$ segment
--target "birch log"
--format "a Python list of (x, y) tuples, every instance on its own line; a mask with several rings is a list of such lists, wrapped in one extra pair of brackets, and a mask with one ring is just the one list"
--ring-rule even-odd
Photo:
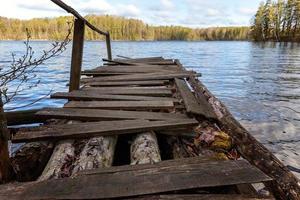
[(157, 135), (153, 132), (145, 132), (147, 133), (142, 133), (137, 135), (133, 142), (131, 146), (130, 152), (131, 162), (132, 165), (141, 164), (149, 164), (156, 163), (161, 161), (161, 158), (158, 144), (156, 136)]
[(74, 168), (72, 172), (72, 175), (76, 175), (76, 173), (82, 170), (86, 170), (105, 167), (109, 167), (112, 165), (113, 161), (114, 153), (117, 140), (117, 136), (112, 136), (110, 137), (95, 137), (90, 139), (86, 141), (78, 159), (76, 160), (74, 164)]

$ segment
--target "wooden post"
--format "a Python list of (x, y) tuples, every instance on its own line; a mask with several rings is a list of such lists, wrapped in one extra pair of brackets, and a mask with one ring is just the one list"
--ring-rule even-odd
[(82, 60), (84, 41), (84, 36), (85, 22), (82, 20), (77, 18), (75, 19), (74, 28), (73, 42), (72, 53), (71, 67), (70, 78), (69, 91), (78, 90), (80, 86), (80, 80), (81, 72)]
[(106, 35), (106, 40), (107, 52), (108, 60), (112, 60), (112, 56), (111, 45), (110, 33), (108, 31)]
[(11, 167), (9, 157), (8, 145), (8, 141), (9, 137), (8, 132), (6, 119), (3, 107), (2, 96), (1, 91), (0, 94), (0, 184), (3, 183), (8, 182), (11, 177), (10, 178), (11, 171)]

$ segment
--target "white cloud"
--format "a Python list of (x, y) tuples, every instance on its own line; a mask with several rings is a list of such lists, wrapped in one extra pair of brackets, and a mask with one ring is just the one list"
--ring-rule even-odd
[(253, 16), (256, 12), (256, 9), (252, 8), (239, 8), (238, 11), (240, 14), (245, 15), (249, 15)]

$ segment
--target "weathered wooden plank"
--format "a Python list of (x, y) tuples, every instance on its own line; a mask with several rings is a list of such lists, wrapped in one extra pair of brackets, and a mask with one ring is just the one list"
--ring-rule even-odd
[(12, 141), (17, 143), (22, 142), (44, 140), (58, 140), (73, 138), (88, 138), (96, 136), (108, 136), (124, 134), (131, 133), (135, 133), (147, 131), (159, 130), (177, 128), (194, 126), (198, 124), (197, 120), (190, 119), (186, 120), (182, 119), (182, 120), (155, 121), (141, 120), (125, 120), (113, 121), (93, 122), (89, 122), (77, 124), (53, 125), (37, 127), (29, 131), (24, 129), (24, 131), (20, 130), (17, 134), (12, 137)]
[(138, 119), (157, 120), (180, 119), (189, 119), (185, 114), (169, 113), (154, 112), (136, 111), (113, 110), (95, 109), (87, 109), (67, 108), (52, 108), (48, 109), (44, 109), (36, 113), (37, 116), (47, 118), (53, 118), (62, 119), (94, 121), (104, 120), (133, 119)]
[[(33, 185), (24, 186), (21, 196), (26, 199), (103, 199), (119, 197), (125, 197), (166, 192), (189, 189), (229, 185), (245, 183), (251, 183), (267, 181), (271, 179), (252, 166), (244, 160), (239, 161), (200, 162), (199, 163), (189, 164), (182, 163), (164, 167), (120, 172), (116, 173), (97, 174), (85, 176), (80, 176), (73, 178), (67, 178), (53, 181), (51, 180), (33, 184)], [(0, 191), (0, 195), (5, 195), (5, 191)]]
[(187, 112), (203, 116), (207, 118), (217, 119), (215, 118), (217, 118), (213, 111), (206, 100), (204, 99), (199, 103), (198, 103), (196, 98), (193, 94), (184, 80), (179, 79), (175, 79), (175, 82), (181, 96), (184, 102)]
[(85, 87), (81, 89), (84, 91), (89, 91), (94, 92), (100, 95), (101, 94), (110, 94), (129, 95), (134, 95), (153, 96), (164, 97), (168, 97), (172, 96), (172, 92), (170, 89), (162, 88), (157, 88), (153, 89), (149, 88), (148, 89), (142, 88), (143, 89), (126, 87), (122, 88), (113, 88), (115, 87), (110, 88), (106, 89), (108, 88), (89, 87)]
[(123, 101), (121, 100), (128, 101), (157, 101), (161, 100), (164, 101), (168, 101), (179, 102), (179, 100), (175, 98), (163, 97), (140, 96), (128, 95), (123, 95), (103, 94), (96, 94), (95, 92), (91, 91), (73, 91), (69, 93), (63, 92), (61, 92), (55, 93), (51, 95), (51, 98), (61, 99), (78, 100), (88, 100), (86, 101), (95, 100), (114, 100)]
[(171, 109), (174, 107), (174, 103), (171, 101), (71, 101), (64, 105), (65, 108), (84, 108), (105, 109), (110, 109), (117, 110), (121, 109), (126, 110), (152, 110), (167, 109)]
[(35, 116), (35, 113), (42, 109), (34, 109), (32, 110), (27, 110), (17, 111), (5, 112), (5, 115), (7, 119), (7, 125), (11, 126), (14, 125), (28, 124), (39, 123), (44, 122), (44, 120), (40, 119)]
[(104, 82), (91, 82), (84, 84), (86, 85), (102, 87), (103, 86), (107, 87), (122, 86), (156, 86), (162, 86), (168, 84), (168, 81), (164, 80), (154, 80), (152, 81), (131, 81), (113, 82), (106, 81)]
[(167, 73), (169, 74), (163, 73), (149, 73), (145, 74), (129, 75), (112, 76), (104, 77), (86, 78), (82, 79), (81, 81), (82, 83), (100, 81), (132, 81), (151, 80), (171, 80), (175, 78), (184, 78), (195, 75), (195, 73), (189, 72), (183, 72), (179, 73)]

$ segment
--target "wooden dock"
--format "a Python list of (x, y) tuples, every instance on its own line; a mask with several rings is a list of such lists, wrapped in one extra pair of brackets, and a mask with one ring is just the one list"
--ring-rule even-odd
[[(180, 200), (209, 199), (223, 200), (286, 199), (299, 199), (299, 182), (289, 170), (270, 152), (244, 129), (233, 117), (222, 103), (210, 93), (198, 79), (199, 74), (185, 69), (178, 60), (159, 57), (112, 59), (109, 34), (99, 30), (87, 21), (74, 10), (59, 0), (51, 0), (76, 17), (74, 33), (71, 74), (69, 92), (59, 92), (52, 94), (51, 98), (69, 100), (62, 108), (46, 108), (29, 115), (31, 120), (23, 120), (22, 115), (17, 120), (23, 123), (44, 122), (38, 127), (11, 129), (11, 142), (16, 143), (26, 143), (12, 158), (15, 174), (14, 181), (0, 186), (0, 199), (128, 199), (159, 200), (176, 199)], [(84, 25), (106, 36), (108, 49), (108, 59), (104, 59), (104, 65), (91, 70), (81, 71)], [(254, 186), (256, 182), (264, 186), (265, 195), (261, 193)], [(14, 119), (9, 115), (9, 119)]]

